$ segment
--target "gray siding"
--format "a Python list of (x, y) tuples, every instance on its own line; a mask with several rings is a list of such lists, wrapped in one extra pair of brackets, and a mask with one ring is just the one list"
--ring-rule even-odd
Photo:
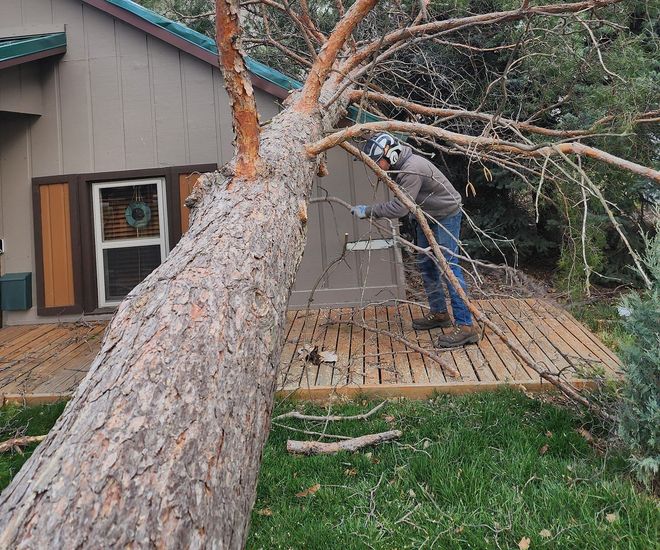
[[(47, 24), (66, 24), (67, 52), (62, 58), (47, 59), (0, 71), (0, 111), (5, 100), (8, 109), (21, 114), (39, 109), (40, 116), (0, 115), (0, 235), (7, 240), (8, 253), (0, 260), (0, 272), (34, 271), (31, 177), (111, 171), (216, 162), (222, 164), (232, 157), (232, 131), (229, 106), (219, 70), (170, 45), (77, 0), (1, 0), (0, 5), (0, 30)], [(297, 307), (306, 303), (309, 291), (326, 266), (340, 254), (346, 230), (353, 241), (368, 231), (368, 224), (354, 221), (347, 212), (324, 204), (310, 207), (309, 241), (290, 304)], [(392, 251), (373, 252), (369, 261), (354, 252), (347, 259), (349, 266), (339, 264), (321, 281), (314, 305), (358, 302), (363, 294), (360, 286), (368, 285), (364, 298), (400, 295)], [(330, 176), (317, 183), (329, 192), (351, 202), (370, 202), (376, 197), (385, 198), (383, 191), (374, 196), (363, 169), (349, 160), (343, 150), (330, 152)], [(262, 122), (271, 118), (279, 111), (276, 98), (256, 89)], [(35, 307), (30, 311), (5, 314), (5, 323), (33, 322), (37, 320)]]
[(0, 71), (0, 111), (28, 114), (39, 114), (43, 113), (42, 95), (40, 81), (40, 76), (38, 64), (34, 63), (11, 67)]
[(29, 157), (30, 148), (29, 133), (30, 118), (23, 116), (4, 113), (0, 113), (0, 209), (0, 235), (5, 239), (6, 253), (0, 257), (0, 268), (3, 273), (33, 271), (32, 206), (31, 188), (29, 184), (31, 176)]

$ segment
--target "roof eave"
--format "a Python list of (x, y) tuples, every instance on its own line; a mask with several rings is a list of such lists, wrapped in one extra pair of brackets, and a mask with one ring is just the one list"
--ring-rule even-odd
[(18, 39), (7, 42), (0, 42), (0, 69), (3, 69), (37, 60), (62, 54), (66, 52), (66, 35), (64, 32), (22, 37)]

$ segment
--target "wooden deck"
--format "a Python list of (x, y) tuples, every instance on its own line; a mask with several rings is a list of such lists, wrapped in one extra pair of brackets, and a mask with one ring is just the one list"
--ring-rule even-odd
[[(546, 389), (551, 386), (518, 360), (496, 335), (488, 332), (480, 343), (456, 350), (439, 352), (461, 373), (459, 379), (445, 375), (437, 363), (417, 352), (408, 350), (403, 343), (385, 334), (365, 330), (349, 323), (335, 323), (353, 319), (382, 330), (397, 334), (427, 349), (432, 347), (432, 337), (440, 331), (412, 331), (410, 319), (423, 313), (419, 306), (405, 303), (397, 306), (368, 307), (362, 310), (345, 309), (303, 310), (289, 312), (277, 390), (281, 396), (325, 400), (333, 396), (365, 394), (422, 398), (437, 392), (461, 393), (493, 389), (506, 384), (522, 386), (531, 391)], [(38, 403), (63, 398), (71, 394), (85, 375), (100, 345), (104, 323), (80, 325), (55, 324), (9, 327), (0, 330), (0, 402)], [(535, 359), (580, 385), (588, 384), (595, 377), (615, 378), (619, 376), (619, 359), (591, 333), (563, 310), (539, 300), (502, 299), (476, 301), (477, 305), (530, 352)], [(336, 363), (306, 361), (309, 349), (336, 353)]]

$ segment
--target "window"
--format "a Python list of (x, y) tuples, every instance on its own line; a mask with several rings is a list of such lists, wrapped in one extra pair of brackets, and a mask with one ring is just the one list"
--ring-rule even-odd
[(98, 298), (98, 307), (110, 307), (118, 305), (124, 297), (165, 259), (168, 252), (167, 227), (164, 178), (150, 178), (148, 179), (92, 184), (92, 193)]

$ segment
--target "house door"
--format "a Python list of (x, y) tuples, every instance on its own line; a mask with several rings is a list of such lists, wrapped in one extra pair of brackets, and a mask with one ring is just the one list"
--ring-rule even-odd
[(164, 178), (151, 178), (140, 180), (96, 183), (92, 183), (92, 195), (95, 241), (97, 282), (99, 307), (112, 307), (118, 305), (124, 297), (165, 259), (168, 253), (165, 187)]

